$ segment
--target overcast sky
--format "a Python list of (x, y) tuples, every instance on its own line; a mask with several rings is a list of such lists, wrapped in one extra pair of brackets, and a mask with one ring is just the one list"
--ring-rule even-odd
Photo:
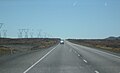
[(53, 37), (70, 38), (105, 38), (109, 36), (120, 36), (120, 0), (0, 0), (0, 23), (4, 23), (4, 25), (0, 31), (7, 29), (7, 36), (10, 37), (17, 37), (18, 33), (18, 29), (29, 29), (29, 33), (32, 32), (34, 32), (34, 36), (35, 38), (39, 30), (42, 30), (42, 35), (43, 37), (44, 33), (48, 34)]

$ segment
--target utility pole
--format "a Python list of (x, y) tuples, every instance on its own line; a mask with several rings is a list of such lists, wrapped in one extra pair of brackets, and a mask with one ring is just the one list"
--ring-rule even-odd
[(0, 23), (0, 39), (2, 37), (1, 30), (2, 27), (4, 23)]

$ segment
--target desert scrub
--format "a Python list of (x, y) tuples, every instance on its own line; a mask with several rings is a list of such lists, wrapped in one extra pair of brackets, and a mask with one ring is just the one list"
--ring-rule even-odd
[(0, 47), (0, 55), (9, 54), (9, 53), (13, 53), (14, 49), (9, 47), (1, 46)]

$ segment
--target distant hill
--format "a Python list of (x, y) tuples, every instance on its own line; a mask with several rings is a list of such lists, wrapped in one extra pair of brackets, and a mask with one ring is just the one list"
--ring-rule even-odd
[(112, 36), (105, 39), (109, 40), (120, 40), (120, 36), (118, 37), (117, 37)]

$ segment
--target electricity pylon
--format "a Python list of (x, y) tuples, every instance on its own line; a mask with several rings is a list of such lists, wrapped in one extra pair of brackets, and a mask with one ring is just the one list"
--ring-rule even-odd
[(23, 38), (23, 29), (19, 29), (18, 38)]
[(2, 35), (1, 34), (1, 29), (3, 25), (3, 23), (0, 23), (0, 39)]
[(28, 38), (28, 33), (29, 29), (23, 29), (23, 30), (25, 34), (25, 38)]
[(33, 38), (33, 28), (30, 33), (31, 38)]
[(3, 37), (6, 38), (7, 36), (7, 30), (3, 30)]
[(43, 36), (41, 34), (42, 30), (39, 30), (38, 33), (38, 38), (41, 38)]

